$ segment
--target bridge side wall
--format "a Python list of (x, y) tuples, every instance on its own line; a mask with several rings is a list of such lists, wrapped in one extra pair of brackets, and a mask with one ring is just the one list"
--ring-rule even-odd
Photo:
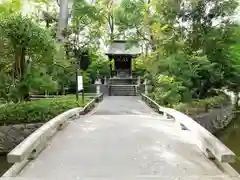
[(147, 96), (143, 94), (142, 95), (142, 99), (148, 104), (155, 109), (158, 109), (158, 112), (162, 114), (166, 119), (174, 120), (175, 123), (178, 124), (181, 129), (190, 131), (193, 137), (195, 138), (196, 142), (195, 142), (198, 147), (203, 153), (205, 155), (210, 159), (214, 159), (221, 163), (232, 163), (236, 161), (236, 155), (227, 147), (219, 140), (214, 136), (206, 129), (190, 117), (176, 110), (170, 108), (166, 108), (159, 105), (153, 100)]
[(19, 144), (32, 133), (37, 129), (43, 125), (43, 123), (33, 123), (29, 124), (20, 124), (10, 125), (0, 126), (0, 154), (6, 154), (8, 153)]
[[(233, 117), (233, 106), (231, 105), (227, 106), (226, 106), (219, 108), (217, 108), (209, 110), (210, 111), (206, 113), (202, 113), (195, 115), (189, 115), (189, 117), (193, 118), (193, 120), (200, 124), (202, 126), (206, 129), (213, 134), (220, 130), (224, 128), (232, 121)], [(149, 105), (158, 112), (159, 110), (157, 109), (158, 105), (156, 104), (152, 104), (150, 103)]]
[[(16, 124), (10, 125), (0, 126), (0, 155), (5, 155), (7, 154), (18, 145), (25, 139), (35, 131), (41, 127), (44, 123), (33, 123), (29, 124)], [(92, 104), (91, 102), (84, 107), (84, 108), (86, 112), (84, 113), (86, 113), (92, 109), (90, 108), (94, 108), (90, 105)], [(101, 99), (98, 100), (101, 101)]]
[(210, 132), (213, 133), (215, 133), (220, 130), (224, 128), (230, 123), (233, 118), (233, 106), (229, 105), (231, 106), (226, 106), (221, 108), (211, 109), (209, 112), (200, 114), (198, 115), (192, 115), (191, 117), (197, 122)]

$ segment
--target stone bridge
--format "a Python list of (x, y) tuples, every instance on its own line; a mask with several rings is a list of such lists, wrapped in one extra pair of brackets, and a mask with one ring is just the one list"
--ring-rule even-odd
[[(15, 163), (0, 179), (5, 180), (65, 180), (100, 179), (150, 179), (173, 180), (177, 179), (186, 180), (221, 180), (240, 179), (238, 174), (234, 171), (228, 163), (234, 161), (235, 155), (224, 145), (207, 131), (184, 114), (171, 109), (159, 107), (160, 114), (156, 112), (151, 108), (139, 97), (129, 97), (112, 96), (104, 98), (91, 112), (86, 115), (79, 115), (81, 110), (78, 108), (57, 117), (50, 121), (30, 136), (12, 151), (8, 156), (8, 161)], [(148, 97), (143, 96), (146, 102), (158, 105)]]

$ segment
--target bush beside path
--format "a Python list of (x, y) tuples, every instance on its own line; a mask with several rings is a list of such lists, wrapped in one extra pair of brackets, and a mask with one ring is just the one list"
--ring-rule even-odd
[(85, 97), (84, 103), (81, 98), (80, 96), (78, 103), (76, 100), (74, 95), (65, 95), (67, 96), (62, 96), (54, 98), (48, 99), (43, 99), (35, 101), (22, 102), (18, 103), (12, 103), (6, 104), (0, 108), (0, 125), (18, 124), (46, 122), (59, 114), (63, 113), (63, 112), (76, 107), (83, 107), (88, 103), (91, 98), (92, 97)]

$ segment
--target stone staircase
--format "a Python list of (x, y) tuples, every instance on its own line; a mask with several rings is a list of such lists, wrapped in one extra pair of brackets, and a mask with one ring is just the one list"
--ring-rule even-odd
[(135, 78), (110, 78), (108, 84), (109, 95), (112, 96), (136, 96), (137, 94), (138, 85), (137, 84), (137, 79)]
[(135, 78), (110, 78), (108, 84), (111, 85), (134, 85), (135, 84), (136, 86), (137, 82), (137, 79)]
[(111, 85), (109, 88), (110, 94), (108, 95), (115, 96), (136, 96), (137, 94), (137, 85)]

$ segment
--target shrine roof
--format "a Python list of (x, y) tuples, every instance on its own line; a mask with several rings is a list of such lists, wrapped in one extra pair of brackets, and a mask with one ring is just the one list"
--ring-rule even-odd
[(124, 40), (116, 40), (114, 41), (110, 44), (106, 53), (104, 54), (109, 55), (128, 55), (132, 56), (141, 54), (141, 51), (139, 47), (135, 45), (129, 46), (127, 46), (127, 42)]

